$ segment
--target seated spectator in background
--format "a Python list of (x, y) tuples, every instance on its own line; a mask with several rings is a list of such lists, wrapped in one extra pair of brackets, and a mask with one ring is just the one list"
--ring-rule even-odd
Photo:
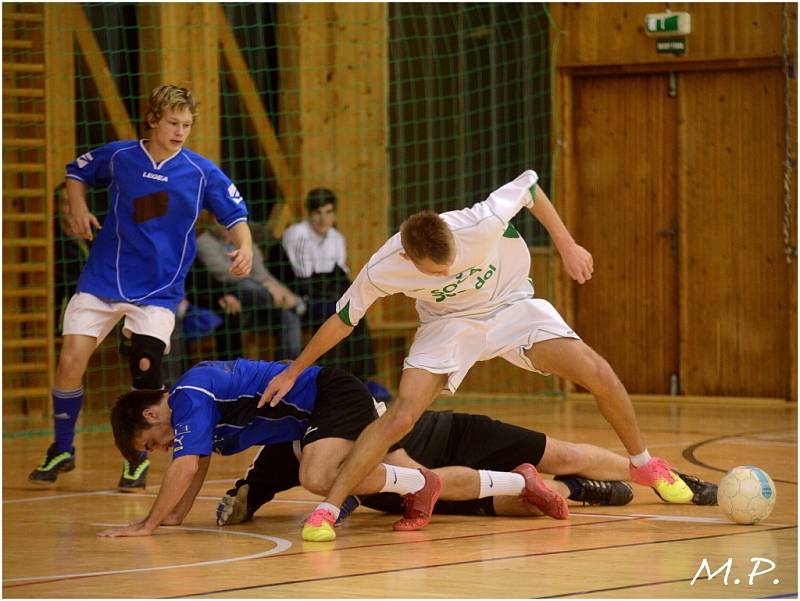
[[(315, 329), (336, 312), (336, 302), (351, 285), (348, 275), (346, 240), (334, 225), (337, 200), (336, 196), (330, 189), (318, 188), (309, 192), (306, 198), (306, 206), (309, 218), (287, 228), (282, 239), (282, 246), (295, 277), (289, 284), (297, 293), (306, 298), (308, 309), (306, 324)], [(365, 381), (375, 373), (375, 365), (367, 323), (362, 319), (349, 338), (326, 354), (320, 361), (345, 369)], [(374, 396), (379, 397), (371, 385), (367, 382)]]
[(224, 319), (224, 323), (215, 332), (216, 355), (220, 359), (232, 359), (243, 355), (242, 328), (275, 334), (278, 347), (276, 358), (293, 359), (299, 354), (301, 347), (301, 326), (300, 315), (305, 312), (305, 303), (272, 275), (267, 269), (260, 248), (253, 246), (253, 268), (249, 276), (244, 278), (232, 277), (226, 266), (231, 262), (227, 254), (233, 249), (228, 231), (217, 224), (213, 224), (197, 237), (197, 251), (198, 265), (190, 274), (191, 292), (187, 295), (192, 304), (215, 311)]

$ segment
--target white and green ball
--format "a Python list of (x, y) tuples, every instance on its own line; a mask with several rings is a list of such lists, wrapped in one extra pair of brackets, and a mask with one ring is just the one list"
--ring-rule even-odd
[(733, 521), (740, 524), (755, 524), (767, 518), (773, 510), (776, 500), (776, 490), (773, 481), (765, 471), (757, 467), (751, 466), (738, 466), (729, 471), (720, 481), (718, 492), (718, 504), (725, 515)]

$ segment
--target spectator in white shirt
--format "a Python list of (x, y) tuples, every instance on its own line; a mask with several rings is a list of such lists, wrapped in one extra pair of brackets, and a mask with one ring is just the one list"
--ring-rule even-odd
[[(336, 302), (351, 285), (347, 263), (346, 238), (335, 228), (337, 198), (334, 192), (325, 188), (315, 188), (305, 196), (308, 219), (290, 226), (282, 236), (282, 246), (294, 276), (293, 281), (284, 277), (284, 281), (298, 294), (306, 298), (308, 309), (305, 324), (315, 329), (336, 312)], [(368, 378), (375, 373), (375, 364), (367, 325), (362, 321), (351, 336), (352, 342), (333, 349), (322, 360), (352, 373), (370, 385)]]
[(336, 206), (337, 200), (335, 194), (327, 189), (319, 188), (311, 191), (305, 200), (310, 218), (288, 227), (282, 238), (282, 243), (297, 278), (308, 278), (316, 274), (328, 274), (334, 272), (337, 266), (346, 274), (350, 272), (347, 263), (346, 238), (335, 228)]

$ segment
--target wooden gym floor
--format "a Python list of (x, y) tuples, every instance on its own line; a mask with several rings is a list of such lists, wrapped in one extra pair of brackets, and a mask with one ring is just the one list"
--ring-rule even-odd
[[(213, 524), (217, 500), (246, 468), (251, 455), (213, 459), (206, 484), (184, 526), (160, 529), (154, 537), (99, 540), (94, 534), (109, 525), (123, 525), (146, 515), (169, 459), (165, 454), (155, 457), (146, 494), (127, 495), (114, 492), (121, 465), (109, 432), (79, 434), (77, 441), (78, 467), (50, 489), (33, 488), (26, 479), (49, 443), (49, 437), (11, 437), (7, 427), (3, 445), (3, 595), (10, 598), (89, 597), (270, 597), (287, 598), (414, 597), (507, 598), (511, 597), (710, 598), (797, 597), (797, 417), (795, 405), (775, 403), (691, 403), (637, 402), (637, 410), (650, 450), (669, 459), (677, 468), (715, 482), (731, 467), (747, 463), (764, 468), (776, 482), (778, 498), (774, 512), (764, 523), (746, 527), (728, 522), (716, 507), (679, 506), (662, 503), (651, 490), (636, 486), (632, 504), (617, 508), (573, 506), (570, 519), (562, 523), (548, 518), (496, 518), (437, 516), (423, 532), (395, 533), (390, 529), (394, 517), (360, 508), (339, 531), (333, 543), (303, 543), (299, 526), (316, 498), (299, 488), (288, 491), (262, 509), (251, 523), (219, 529)], [(456, 401), (436, 407), (483, 413), (572, 441), (593, 442), (620, 452), (622, 447), (591, 401), (544, 401), (473, 404)], [(716, 572), (731, 557), (728, 579), (723, 570), (711, 580), (705, 572), (691, 584), (704, 561)]]

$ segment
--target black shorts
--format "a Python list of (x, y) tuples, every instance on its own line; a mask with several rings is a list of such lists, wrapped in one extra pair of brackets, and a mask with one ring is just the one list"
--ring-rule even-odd
[(483, 415), (472, 415), (461, 413), (455, 413), (448, 448), (447, 465), (460, 465), (474, 468), (508, 472), (522, 463), (538, 464), (544, 453), (546, 442), (545, 434), (489, 418)]
[(374, 401), (364, 384), (356, 377), (338, 368), (324, 367), (319, 373), (317, 379), (317, 397), (305, 434), (301, 442), (302, 447), (323, 438), (343, 438), (354, 442), (366, 426), (378, 417)]
[(410, 435), (404, 439), (403, 447), (409, 456), (428, 468), (459, 465), (479, 469), (502, 471), (509, 471), (522, 463), (538, 464), (544, 453), (546, 442), (545, 434), (489, 418), (483, 415), (429, 411), (422, 416)]

